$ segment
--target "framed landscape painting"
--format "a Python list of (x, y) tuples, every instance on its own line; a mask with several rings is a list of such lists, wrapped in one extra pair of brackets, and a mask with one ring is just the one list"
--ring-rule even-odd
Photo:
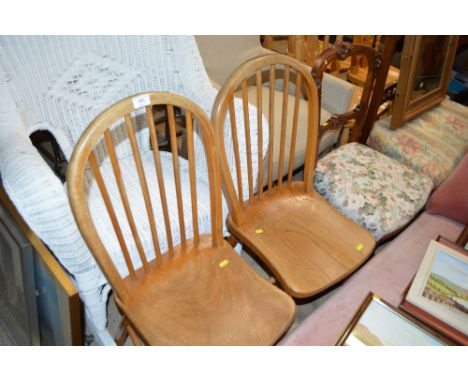
[[(425, 313), (446, 324), (447, 328), (442, 325), (436, 326), (438, 330), (445, 332), (462, 343), (466, 342), (468, 334), (468, 253), (460, 247), (441, 240), (441, 242), (431, 241), (426, 253), (406, 296), (406, 301), (420, 309), (415, 313)], [(425, 322), (431, 324), (430, 320), (426, 319)], [(455, 332), (455, 338), (451, 332)]]
[(443, 346), (449, 344), (434, 332), (419, 323), (415, 319), (387, 303), (377, 295), (371, 292), (366, 298), (348, 326), (337, 341), (336, 345), (355, 346), (421, 346)]

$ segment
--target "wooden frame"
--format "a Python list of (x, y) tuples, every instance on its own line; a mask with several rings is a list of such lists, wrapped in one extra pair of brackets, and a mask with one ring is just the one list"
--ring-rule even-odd
[[(381, 339), (372, 333), (372, 330), (364, 329), (360, 332), (361, 340), (356, 337), (351, 337), (356, 327), (372, 304), (376, 304), (380, 307), (373, 309), (381, 310), (378, 323), (380, 325), (384, 324), (382, 313), (386, 314), (389, 313), (397, 316), (397, 318), (402, 320), (406, 329), (415, 330), (427, 338), (427, 342), (421, 343), (392, 343), (392, 345), (452, 345), (451, 342), (442, 336), (403, 311), (393, 306), (371, 291), (366, 297), (348, 325), (340, 336), (336, 343), (336, 346), (351, 345), (355, 342), (360, 345), (382, 346), (389, 345), (384, 342), (378, 341)], [(367, 338), (363, 338), (363, 334), (367, 334)], [(395, 332), (400, 332), (402, 328), (400, 328)], [(349, 343), (350, 338), (354, 339)], [(370, 341), (367, 343), (364, 341)], [(383, 306), (384, 310), (381, 309)]]
[(59, 295), (61, 314), (65, 317), (69, 317), (69, 322), (66, 323), (66, 333), (64, 333), (68, 344), (75, 345), (82, 345), (82, 328), (81, 301), (78, 291), (65, 271), (53, 255), (46, 246), (29, 227), (20, 215), (2, 186), (0, 186), (0, 200), (3, 202), (21, 230), (31, 243), (38, 255), (38, 266), (42, 267), (51, 281), (55, 283), (63, 292), (63, 296)]
[(456, 241), (456, 245), (457, 244), (463, 247), (468, 243), (468, 224), (465, 224), (464, 228), (460, 235), (459, 236)]
[(415, 80), (423, 36), (407, 36), (405, 39), (401, 64), (401, 72), (396, 94), (390, 127), (393, 129), (400, 127), (403, 123), (414, 118), (424, 111), (440, 103), (445, 97), (447, 90), (457, 46), (458, 36), (447, 36), (447, 49), (445, 55), (441, 72), (440, 83), (438, 87), (415, 99), (412, 99), (413, 93), (413, 85)]
[(425, 256), (414, 278), (406, 290), (400, 307), (457, 343), (464, 345), (468, 345), (467, 324), (468, 312), (459, 312), (455, 311), (441, 302), (430, 301), (427, 297), (423, 297), (430, 275), (436, 261), (436, 257), (440, 255), (441, 250), (445, 256), (450, 256), (457, 261), (462, 261), (468, 264), (468, 252), (461, 247), (453, 243), (446, 239), (440, 237), (435, 241), (431, 241)]

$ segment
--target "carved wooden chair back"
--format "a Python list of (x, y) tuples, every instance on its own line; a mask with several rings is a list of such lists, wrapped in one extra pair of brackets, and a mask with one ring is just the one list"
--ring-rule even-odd
[[(318, 126), (319, 111), (317, 90), (311, 75), (301, 63), (290, 57), (278, 54), (273, 54), (256, 58), (241, 66), (231, 74), (218, 94), (213, 107), (212, 117), (220, 158), (223, 189), (233, 219), (240, 224), (243, 210), (247, 206), (271, 197), (275, 193), (287, 189), (307, 193), (311, 185), (317, 158)], [(294, 164), (300, 104), (304, 93), (307, 100), (307, 142), (303, 177), (301, 181), (293, 179)], [(250, 133), (248, 85), (253, 77), (255, 79), (257, 112), (256, 123), (258, 127), (257, 142), (251, 142)], [(262, 90), (262, 76), (265, 72), (269, 73), (269, 87), (268, 114), (264, 116), (268, 121), (268, 148), (263, 147), (264, 141), (262, 119), (263, 112), (262, 108), (264, 92)], [(284, 75), (282, 83), (281, 124), (275, 123), (275, 93), (275, 85), (278, 86), (277, 72)], [(247, 162), (247, 178), (241, 172), (241, 159), (239, 154), (242, 149), (239, 145), (237, 137), (244, 128)], [(237, 126), (234, 105), (234, 98), (240, 91), (242, 95), (243, 109), (243, 126)], [(276, 175), (273, 167), (275, 127), (280, 128), (279, 157)], [(229, 117), (232, 140), (232, 147), (227, 150), (224, 138), (225, 121)], [(252, 157), (252, 148), (255, 144), (258, 148), (258, 174), (253, 174)], [(235, 168), (229, 168), (226, 151), (234, 152)], [(248, 198), (243, 195), (244, 186), (243, 179), (248, 180)], [(263, 179), (264, 167), (268, 168), (266, 181)], [(289, 96), (289, 89), (294, 87), (294, 97)], [(234, 185), (232, 173), (236, 173), (237, 185)], [(287, 176), (282, 176), (288, 168)], [(266, 149), (266, 158), (262, 157)], [(287, 164), (285, 157), (290, 157)], [(292, 112), (292, 117), (287, 115)], [(264, 191), (263, 185), (267, 184)], [(259, 191), (254, 193), (255, 188)]]
[(328, 66), (335, 61), (343, 61), (356, 56), (361, 57), (366, 57), (368, 65), (362, 91), (355, 107), (352, 111), (338, 116), (332, 116), (325, 124), (320, 126), (320, 135), (327, 129), (341, 128), (345, 125), (353, 122), (349, 141), (354, 142), (359, 140), (369, 107), (370, 99), (373, 90), (374, 84), (379, 72), (381, 61), (380, 55), (374, 48), (364, 45), (357, 45), (343, 42), (332, 46), (322, 53), (320, 57), (316, 60), (312, 69), (312, 74), (315, 80), (320, 95), (322, 89), (321, 82), (322, 84), (323, 74)]
[[(86, 173), (92, 172), (105, 206), (105, 211), (108, 215), (122, 252), (130, 279), (134, 280), (152, 272), (157, 272), (162, 263), (169, 261), (178, 253), (186, 253), (197, 249), (200, 239), (197, 194), (197, 168), (194, 157), (194, 126), (196, 125), (203, 140), (210, 187), (211, 241), (213, 248), (222, 242), (221, 197), (217, 169), (218, 167), (213, 133), (207, 116), (195, 103), (181, 96), (168, 93), (147, 93), (126, 98), (110, 107), (99, 115), (86, 129), (77, 143), (70, 161), (67, 177), (69, 196), (73, 212), (81, 232), (98, 263), (121, 301), (125, 302), (131, 297), (128, 289), (95, 226), (95, 216), (91, 215), (86, 187)], [(152, 240), (152, 248), (144, 248), (141, 236), (128, 194), (116, 148), (112, 139), (111, 128), (117, 124), (124, 124), (133, 154), (133, 161), (138, 177), (136, 184), (140, 187)], [(177, 205), (177, 216), (169, 216), (170, 210), (168, 204), (166, 188), (154, 120), (153, 105), (164, 105), (167, 109), (173, 175)], [(180, 108), (185, 116), (186, 135), (188, 150), (189, 187), (182, 189), (181, 178), (174, 112), (175, 107)], [(143, 110), (152, 150), (153, 167), (145, 168), (135, 131), (134, 114)], [(110, 193), (93, 150), (102, 141), (106, 147), (120, 198)], [(137, 269), (130, 255), (128, 237), (124, 237), (123, 224), (128, 224), (143, 267)], [(187, 217), (183, 210), (191, 209), (193, 238), (187, 238), (186, 228)], [(180, 243), (174, 243), (171, 222), (179, 224)], [(148, 183), (149, 171), (156, 171), (157, 186)], [(182, 191), (190, 194), (191, 206), (183, 206)], [(162, 209), (155, 210), (155, 199), (150, 196), (158, 191)], [(164, 228), (156, 226), (156, 213), (163, 214)], [(116, 207), (120, 200), (127, 221), (116, 213)], [(165, 237), (167, 252), (161, 253), (160, 242), (161, 237)], [(148, 262), (148, 252), (153, 252), (155, 258)]]

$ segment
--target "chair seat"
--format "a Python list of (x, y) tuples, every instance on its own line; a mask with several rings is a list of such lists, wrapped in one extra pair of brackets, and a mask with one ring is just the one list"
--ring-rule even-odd
[(409, 222), (425, 204), (432, 188), (432, 182), (430, 178), (366, 146), (356, 143), (351, 143), (340, 147), (325, 156), (318, 161), (314, 180), (314, 186), (319, 193), (344, 215), (368, 229), (377, 240), (391, 234)]
[(281, 192), (277, 192), (266, 200), (256, 202), (245, 209), (244, 223), (240, 226), (234, 224), (230, 216), (228, 218), (228, 227), (237, 237), (258, 255), (272, 271), (288, 294), (301, 298), (317, 294), (341, 280), (358, 268), (371, 254), (375, 245), (375, 240), (367, 231), (338, 212), (313, 190), (308, 194), (298, 194), (283, 187)]
[(148, 274), (141, 273), (139, 282), (128, 279), (123, 280), (134, 296), (134, 301), (130, 306), (122, 307), (130, 321), (148, 343), (159, 345), (265, 345), (275, 343), (291, 324), (295, 316), (295, 304), (291, 298), (254, 272), (225, 241), (218, 249), (211, 248), (211, 235), (201, 235), (198, 249), (184, 254), (177, 253), (171, 260), (163, 263), (159, 269)]
[(403, 163), (412, 167), (416, 170), (429, 176), (433, 181), (435, 187), (439, 186), (451, 173), (468, 149), (468, 108), (448, 100), (444, 100), (441, 104), (422, 114), (416, 118), (406, 123), (400, 128), (393, 130), (389, 128), (390, 116), (376, 122), (368, 139), (368, 145), (378, 151)]

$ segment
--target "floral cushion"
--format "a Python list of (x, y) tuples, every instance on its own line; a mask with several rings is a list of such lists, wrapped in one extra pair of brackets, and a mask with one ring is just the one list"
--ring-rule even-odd
[(314, 181), (314, 187), (328, 202), (347, 217), (369, 230), (377, 240), (403, 226), (410, 221), (425, 204), (433, 185), (430, 178), (366, 146), (356, 143), (351, 143), (340, 147), (320, 159), (317, 164)]
[(380, 152), (414, 168), (419, 171), (431, 177), (435, 187), (439, 186), (450, 174), (468, 150), (468, 108), (448, 100), (444, 100), (441, 104), (423, 113), (416, 118), (404, 124), (401, 128), (395, 130), (389, 129), (390, 117), (385, 118), (376, 122), (369, 137), (367, 144)]

